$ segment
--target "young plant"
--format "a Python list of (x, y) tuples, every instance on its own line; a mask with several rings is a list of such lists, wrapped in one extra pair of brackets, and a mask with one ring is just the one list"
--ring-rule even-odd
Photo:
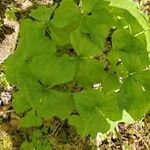
[[(5, 70), (8, 81), (19, 89), (14, 93), (13, 106), (17, 113), (25, 113), (21, 123), (22, 127), (39, 126), (42, 124), (42, 120), (56, 116), (62, 119), (68, 119), (70, 124), (74, 125), (82, 135), (90, 135), (94, 138), (98, 131), (105, 132), (110, 129), (106, 117), (114, 121), (121, 119), (122, 113), (124, 109), (135, 119), (141, 119), (144, 113), (150, 109), (150, 76), (148, 52), (150, 47), (149, 36), (150, 35), (149, 26), (136, 8), (136, 4), (128, 1), (119, 4), (114, 0), (110, 3), (103, 0), (83, 0), (78, 4), (72, 0), (63, 0), (59, 5), (56, 4), (50, 7), (42, 6), (32, 10), (29, 15), (20, 20), (21, 26), (19, 39), (16, 51), (5, 62), (6, 70)], [(126, 6), (131, 6), (132, 5), (131, 9)]]

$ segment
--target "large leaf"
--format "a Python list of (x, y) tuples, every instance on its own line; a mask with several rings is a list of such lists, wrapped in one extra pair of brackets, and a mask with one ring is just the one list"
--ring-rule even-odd
[(79, 55), (84, 56), (90, 57), (91, 56), (95, 56), (95, 55), (100, 53), (100, 48), (91, 41), (90, 36), (88, 33), (83, 33), (78, 29), (72, 32), (70, 37), (71, 43), (73, 47)]
[(143, 90), (142, 87), (137, 84), (133, 79), (129, 77), (124, 82), (120, 90), (118, 97), (118, 104), (120, 108), (120, 109), (124, 109), (135, 119), (140, 119), (145, 112), (149, 111), (150, 107), (150, 100), (149, 98), (150, 96), (148, 92)]
[[(130, 0), (111, 0), (111, 6), (112, 6), (116, 7), (121, 8), (125, 11), (127, 10), (132, 16), (134, 16), (141, 26), (144, 32), (146, 38), (147, 44), (147, 51), (150, 52), (150, 41), (149, 43), (150, 35), (150, 27), (148, 21), (149, 18), (146, 15), (139, 13), (139, 9), (137, 8), (137, 4), (134, 2)], [(135, 24), (134, 23), (133, 28), (135, 28)]]
[[(20, 55), (20, 57), (18, 59), (22, 58), (23, 60), (32, 59), (33, 56), (38, 55), (44, 52), (45, 53), (53, 53), (55, 50), (55, 46), (54, 42), (49, 39), (49, 38), (45, 36), (45, 30), (46, 28), (44, 24), (36, 21), (33, 21), (29, 19), (25, 19), (21, 21), (21, 26), (20, 37), (16, 51), (19, 51)], [(30, 37), (32, 38), (29, 38)]]
[(112, 72), (104, 72), (103, 76), (102, 77), (102, 86), (104, 91), (107, 92), (113, 90), (119, 89), (120, 87), (119, 77), (116, 73)]
[(55, 27), (52, 23), (49, 23), (49, 27), (50, 33), (51, 38), (59, 45), (62, 46), (66, 46), (64, 45), (70, 44), (70, 35), (73, 30), (76, 29), (76, 28), (78, 25), (77, 21), (76, 23), (72, 23), (71, 25), (67, 26), (66, 26), (62, 28)]
[[(106, 40), (106, 39), (109, 34), (111, 26), (110, 26), (107, 24), (103, 24), (103, 23), (102, 21), (100, 25), (100, 22), (99, 25), (95, 19), (94, 17), (93, 19), (93, 15), (91, 16), (82, 16), (81, 20), (80, 21), (80, 25), (79, 27), (81, 32), (88, 33), (91, 40), (91, 41), (99, 47), (101, 51), (103, 50)], [(97, 19), (100, 20), (102, 19)]]
[(46, 118), (51, 118), (49, 117), (57, 116), (63, 119), (65, 119), (69, 116), (73, 109), (75, 109), (75, 106), (73, 98), (69, 94), (62, 92), (53, 90), (49, 90), (43, 95), (41, 95), (41, 98), (37, 100), (36, 104), (35, 102), (35, 107), (39, 116)]
[(19, 90), (20, 91), (16, 93), (15, 92), (13, 101), (12, 105), (15, 110), (17, 113), (21, 113), (26, 111), (30, 109), (31, 107), (28, 97), (27, 100), (24, 96), (24, 92), (22, 92)]
[(77, 18), (78, 20), (80, 16), (80, 12), (79, 9), (73, 0), (63, 0), (60, 4), (60, 5), (56, 11), (55, 10), (55, 15), (53, 19), (52, 20), (52, 24), (57, 27), (60, 28), (62, 28), (77, 20)]
[(103, 64), (99, 61), (91, 59), (84, 59), (82, 60), (81, 60), (78, 62), (79, 64), (75, 79), (76, 79), (76, 80), (78, 84), (83, 86), (86, 87), (91, 87), (94, 85), (92, 84), (101, 83), (102, 76), (104, 75)]
[(39, 126), (42, 124), (42, 119), (38, 117), (34, 111), (35, 110), (30, 110), (32, 111), (27, 112), (25, 116), (21, 119), (21, 126), (24, 127)]
[(104, 0), (99, 0), (101, 1), (97, 0), (82, 0), (81, 8), (81, 12), (84, 12), (82, 13), (87, 14), (93, 12), (93, 10), (99, 8), (97, 9), (101, 9), (107, 6), (109, 3)]
[(66, 55), (65, 55), (61, 57), (60, 58), (55, 55), (47, 55), (44, 54), (33, 58), (32, 63), (31, 61), (30, 67), (31, 71), (37, 80), (41, 81), (44, 85), (47, 85), (51, 87), (55, 85), (65, 83), (73, 79), (73, 78), (75, 74), (75, 64), (73, 60)]
[(145, 89), (146, 90), (150, 90), (150, 70), (145, 70), (137, 72), (136, 73), (132, 75), (136, 82), (140, 83), (142, 87), (143, 86)]
[(43, 22), (47, 22), (50, 18), (56, 7), (56, 5), (54, 5), (50, 7), (44, 6), (45, 5), (41, 5), (39, 6), (38, 7), (38, 8), (32, 10), (30, 14), (28, 15), (31, 17), (39, 21)]
[[(16, 110), (19, 112), (21, 108), (23, 108), (25, 111), (29, 106), (30, 103), (30, 108), (33, 108), (37, 113), (39, 117), (49, 118), (55, 116), (57, 116), (61, 118), (67, 118), (70, 114), (73, 109), (74, 109), (75, 105), (73, 100), (70, 94), (59, 91), (54, 90), (50, 89), (50, 87), (46, 85), (41, 84), (40, 82), (30, 75), (31, 76), (29, 76), (25, 74), (21, 80), (20, 83), (20, 87), (23, 94), (23, 98), (22, 100), (27, 100), (29, 104), (28, 103), (28, 107), (23, 105), (22, 106), (22, 107), (20, 105), (20, 109), (15, 105)], [(14, 98), (17, 98), (17, 92), (16, 94)], [(19, 100), (21, 101), (21, 99)]]
[[(74, 95), (75, 103), (76, 103), (76, 107), (79, 113), (79, 115), (80, 116), (76, 117), (73, 116), (70, 121), (77, 126), (78, 129), (79, 127), (79, 131), (84, 135), (88, 135), (89, 134), (93, 136), (91, 137), (96, 137), (97, 132), (99, 131), (104, 132), (108, 130), (109, 129), (109, 125), (102, 113), (100, 108), (99, 107), (101, 102), (100, 99), (100, 95), (99, 91), (91, 90), (89, 91), (83, 91), (79, 93)], [(82, 128), (82, 131), (81, 130)]]
[(129, 72), (134, 72), (143, 69), (147, 66), (149, 65), (148, 52), (147, 54), (146, 48), (140, 40), (123, 30), (117, 30), (113, 35), (113, 49), (117, 51), (119, 51), (120, 55), (120, 59), (121, 58), (123, 63)]

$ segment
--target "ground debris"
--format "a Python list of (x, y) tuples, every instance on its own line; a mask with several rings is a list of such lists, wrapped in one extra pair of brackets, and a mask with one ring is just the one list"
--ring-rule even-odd
[(98, 141), (99, 139), (99, 146), (98, 144), (99, 150), (149, 150), (150, 148), (150, 113), (147, 113), (144, 118), (142, 122), (136, 122), (131, 124), (127, 124), (123, 122), (119, 122), (116, 127), (115, 130), (110, 132), (105, 135), (105, 138), (102, 139), (102, 137), (100, 134)]

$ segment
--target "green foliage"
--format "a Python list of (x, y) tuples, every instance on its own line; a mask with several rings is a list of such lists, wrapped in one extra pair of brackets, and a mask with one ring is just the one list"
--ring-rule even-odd
[[(150, 97), (149, 93), (150, 87), (150, 76), (148, 52), (149, 48), (148, 32), (146, 22), (142, 21), (146, 26), (141, 25), (141, 16), (133, 3), (132, 11), (128, 11), (123, 7), (124, 1), (117, 6), (115, 0), (111, 4), (103, 0), (85, 0), (78, 5), (72, 0), (62, 0), (59, 6), (54, 5), (50, 7), (40, 6), (29, 14), (30, 18), (25, 18), (21, 20), (21, 27), (20, 36), (16, 52), (9, 57), (5, 62), (6, 70), (5, 70), (7, 78), (10, 83), (15, 84), (18, 90), (14, 95), (13, 106), (17, 113), (25, 113), (21, 123), (23, 127), (36, 126), (41, 125), (42, 120), (56, 116), (62, 119), (68, 119), (71, 124), (76, 126), (79, 132), (83, 135), (90, 135), (95, 138), (97, 131), (104, 132), (110, 129), (106, 117), (114, 121), (121, 119), (122, 111), (124, 109), (135, 119), (141, 119), (142, 115), (150, 109)], [(28, 149), (28, 146), (35, 147), (26, 142), (23, 145), (23, 149)], [(44, 149), (41, 145), (36, 149)]]
[(42, 139), (41, 137), (42, 135), (42, 131), (38, 130), (37, 130), (33, 132), (32, 135), (32, 142), (24, 141), (23, 144), (22, 144), (20, 149), (23, 150), (31, 150), (35, 149), (40, 150), (51, 150), (52, 148), (50, 144), (50, 141), (46, 139)]

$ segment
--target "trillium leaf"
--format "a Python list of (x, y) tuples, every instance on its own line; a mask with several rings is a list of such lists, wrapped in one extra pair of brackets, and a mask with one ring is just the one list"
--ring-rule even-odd
[(12, 105), (15, 110), (17, 113), (21, 113), (26, 111), (32, 108), (31, 107), (31, 106), (28, 100), (28, 98), (27, 100), (24, 96), (24, 93), (19, 91), (19, 93), (15, 93), (14, 96), (13, 102)]
[(120, 55), (122, 62), (128, 71), (131, 73), (142, 70), (147, 67), (150, 63), (148, 59), (148, 55), (147, 54), (143, 55), (145, 54), (130, 54), (126, 52), (120, 52)]
[(145, 89), (146, 90), (150, 90), (150, 71), (148, 70), (144, 70), (142, 71), (136, 72), (136, 73), (132, 75), (136, 82), (140, 83), (142, 87), (143, 86)]
[(106, 40), (107, 36), (109, 35), (110, 29), (111, 27), (106, 24), (97, 24), (96, 20), (92, 17), (94, 16), (82, 16), (81, 20), (80, 21), (80, 25), (79, 27), (80, 31), (85, 33), (89, 34), (89, 36), (92, 42), (97, 45), (100, 49), (102, 51), (104, 47)]
[(113, 35), (113, 49), (119, 51), (120, 54), (119, 54), (122, 61), (127, 70), (131, 73), (143, 69), (147, 66), (149, 65), (148, 52), (147, 54), (146, 48), (142, 42), (138, 39), (127, 32), (122, 30), (117, 30)]
[(25, 116), (21, 119), (21, 126), (24, 127), (39, 126), (42, 124), (42, 119), (37, 116), (34, 111), (35, 110), (30, 110), (32, 111), (27, 112)]
[(75, 78), (78, 84), (83, 86), (84, 87), (91, 87), (94, 85), (92, 84), (101, 83), (102, 76), (104, 75), (103, 65), (100, 61), (89, 59), (83, 59), (85, 60), (80, 60), (79, 63), (78, 67), (78, 71)]
[(69, 121), (72, 125), (76, 126), (76, 129), (77, 127), (79, 133), (83, 136), (85, 136), (89, 135), (93, 138), (95, 138), (98, 132), (100, 132), (104, 133), (109, 130), (109, 126), (110, 127), (104, 116), (97, 110), (92, 110), (90, 114), (89, 111), (86, 116), (82, 115), (84, 116), (72, 116)]
[(52, 23), (49, 23), (49, 27), (50, 33), (51, 38), (59, 45), (62, 46), (66, 46), (64, 45), (70, 44), (70, 35), (73, 30), (76, 29), (77, 25), (78, 27), (78, 23), (74, 23), (68, 26), (66, 26), (62, 28), (55, 27)]
[(62, 119), (66, 119), (71, 113), (74, 108), (75, 110), (75, 106), (73, 98), (69, 94), (62, 92), (53, 90), (49, 90), (43, 95), (41, 95), (41, 99), (38, 99), (37, 102), (36, 107), (35, 105), (38, 115), (45, 118), (49, 118), (55, 116), (56, 116)]
[(100, 53), (100, 48), (92, 42), (90, 38), (90, 34), (86, 33), (79, 32), (81, 31), (78, 29), (72, 32), (70, 37), (71, 43), (73, 47), (79, 55), (84, 56), (90, 57), (91, 56), (95, 56), (95, 55)]
[(82, 3), (81, 7), (81, 11), (85, 13), (83, 14), (89, 14), (87, 13), (94, 12), (92, 11), (96, 8), (97, 10), (97, 8), (101, 9), (105, 7), (110, 3), (104, 0), (98, 1), (100, 0), (83, 0)]
[[(116, 94), (114, 93), (110, 93), (106, 95), (101, 92), (102, 91), (96, 90), (90, 90), (86, 91), (83, 91), (74, 95), (74, 96), (76, 107), (79, 113), (79, 116), (78, 116), (71, 118), (71, 122), (76, 125), (83, 134), (87, 134), (91, 133), (92, 137), (96, 136), (97, 132), (104, 132), (108, 130), (109, 126), (107, 120), (106, 122), (106, 117), (110, 117), (110, 118), (115, 120), (121, 118), (122, 111), (118, 109)], [(107, 106), (111, 103), (110, 107)], [(105, 114), (105, 118), (104, 116)]]
[(50, 18), (56, 7), (56, 4), (54, 5), (50, 7), (49, 7), (42, 5), (38, 6), (38, 8), (32, 10), (30, 14), (28, 15), (31, 17), (35, 19), (36, 20), (43, 22), (48, 22), (46, 21), (50, 20)]
[(104, 72), (104, 75), (102, 77), (102, 82), (101, 80), (102, 83), (103, 91), (106, 91), (104, 92), (108, 91), (112, 91), (120, 88), (121, 84), (120, 86), (119, 78), (117, 74), (113, 72)]
[(137, 84), (133, 79), (129, 77), (123, 84), (120, 90), (118, 97), (118, 104), (120, 109), (124, 109), (135, 119), (140, 119), (144, 113), (144, 112), (148, 112), (150, 108), (150, 103), (149, 96), (150, 96), (148, 92), (143, 90), (142, 87)]
[[(68, 82), (68, 81), (72, 80), (75, 74), (75, 64), (73, 60), (66, 55), (65, 55), (61, 57), (60, 58), (55, 55), (45, 55), (45, 54), (33, 58), (32, 63), (30, 65), (30, 69), (33, 74), (37, 80), (41, 81), (44, 85), (49, 85), (51, 87), (55, 85), (56, 85)], [(35, 67), (38, 66), (38, 68)]]
[(61, 28), (65, 27), (65, 26), (70, 24), (70, 23), (74, 22), (79, 19), (80, 15), (80, 12), (78, 7), (73, 0), (63, 0), (60, 4), (60, 5), (56, 11), (55, 10), (55, 15), (51, 22), (52, 22), (53, 25), (59, 28)]
[[(33, 21), (29, 19), (25, 19), (21, 21), (21, 26), (20, 37), (16, 51), (19, 51), (20, 55), (20, 57), (18, 59), (20, 58), (24, 60), (31, 59), (35, 56), (44, 53), (54, 53), (56, 48), (55, 47), (55, 43), (49, 39), (49, 38), (45, 36), (45, 30), (46, 28), (44, 24), (36, 21)], [(31, 38), (35, 40), (32, 40), (28, 37), (33, 37)]]
[(93, 90), (94, 91), (83, 91), (79, 93), (74, 95), (74, 96), (76, 107), (79, 113), (79, 116), (72, 116), (70, 120), (70, 122), (78, 128), (81, 133), (81, 134), (86, 135), (90, 134), (92, 137), (96, 137), (97, 132), (99, 131), (104, 132), (108, 130), (109, 129), (109, 125), (105, 118), (101, 112), (101, 111), (99, 108), (99, 102), (100, 104), (99, 98), (99, 94), (98, 92)]

